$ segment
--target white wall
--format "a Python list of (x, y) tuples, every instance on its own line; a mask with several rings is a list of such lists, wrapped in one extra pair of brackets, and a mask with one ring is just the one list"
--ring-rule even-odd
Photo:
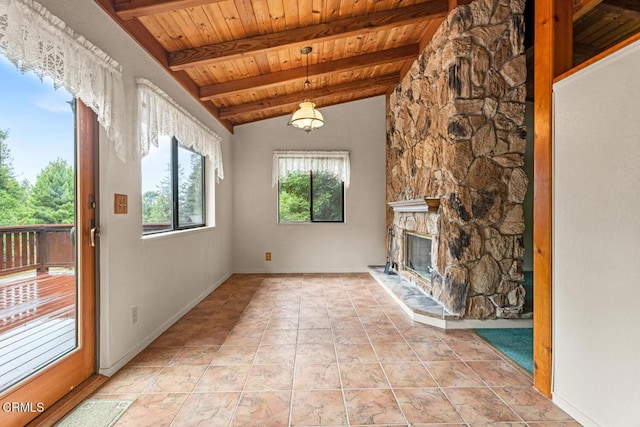
[(586, 426), (595, 425), (611, 427), (638, 425), (640, 414), (640, 334), (637, 329), (640, 324), (638, 265), (640, 258), (640, 114), (640, 43), (637, 42), (555, 85), (554, 189), (553, 298), (554, 310), (553, 333), (554, 337), (553, 350), (554, 359), (553, 390), (554, 400)]
[[(201, 298), (232, 273), (231, 253), (232, 153), (230, 142), (232, 136), (222, 127), (92, 1), (82, 0), (38, 0), (47, 8), (80, 34), (105, 51), (123, 66), (128, 108), (127, 117), (133, 117), (135, 101), (135, 77), (144, 77), (154, 82), (185, 108), (223, 137), (223, 158), (227, 178), (215, 187), (216, 204), (209, 212), (215, 211), (215, 227), (143, 239), (141, 235), (141, 170), (136, 146), (133, 140), (133, 123), (127, 142), (129, 154), (126, 164), (118, 159), (103, 134), (100, 139), (100, 226), (102, 234), (100, 240), (100, 372), (110, 375), (125, 363)], [(115, 216), (112, 211), (114, 192), (129, 195), (129, 214)], [(138, 306), (138, 323), (131, 325), (131, 309)], [(213, 196), (214, 185), (210, 178), (210, 192)]]
[[(289, 117), (281, 117), (235, 127), (233, 156), (235, 161), (232, 179), (234, 183), (233, 212), (233, 256), (235, 272), (295, 272), (366, 271), (367, 265), (385, 263), (384, 241), (385, 233), (385, 97), (378, 97), (321, 109), (326, 122), (324, 127), (308, 134), (287, 125)], [(273, 150), (350, 150), (351, 168), (351, 186), (345, 191), (346, 222), (342, 224), (313, 224), (277, 225), (277, 189), (271, 185)], [(272, 261), (265, 261), (266, 251), (272, 252)]]

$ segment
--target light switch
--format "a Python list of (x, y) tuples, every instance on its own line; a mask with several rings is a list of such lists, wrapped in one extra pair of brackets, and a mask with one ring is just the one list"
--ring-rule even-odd
[(127, 214), (128, 212), (128, 196), (123, 194), (114, 194), (114, 213), (117, 214)]

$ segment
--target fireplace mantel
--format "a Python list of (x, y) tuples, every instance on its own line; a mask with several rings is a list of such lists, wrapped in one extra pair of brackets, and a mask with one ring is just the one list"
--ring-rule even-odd
[(440, 204), (440, 198), (435, 198), (426, 197), (424, 198), (408, 200), (402, 200), (393, 202), (389, 202), (388, 205), (392, 208), (394, 212), (437, 212)]

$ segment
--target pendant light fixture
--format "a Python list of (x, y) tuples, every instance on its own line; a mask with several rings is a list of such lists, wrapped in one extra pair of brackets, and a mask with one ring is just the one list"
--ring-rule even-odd
[(311, 100), (311, 83), (309, 80), (309, 59), (308, 55), (312, 52), (312, 47), (308, 46), (301, 49), (301, 53), (306, 56), (306, 78), (303, 89), (303, 93), (308, 92), (303, 102), (299, 103), (299, 108), (294, 112), (288, 124), (295, 127), (303, 130), (307, 133), (324, 125), (324, 119), (321, 113), (314, 107), (316, 107), (315, 103)]

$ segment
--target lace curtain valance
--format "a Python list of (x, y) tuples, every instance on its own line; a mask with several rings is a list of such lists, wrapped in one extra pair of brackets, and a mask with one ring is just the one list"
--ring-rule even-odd
[(346, 188), (350, 186), (350, 163), (348, 151), (274, 151), (273, 158), (272, 185), (275, 186), (280, 178), (282, 178), (292, 172), (301, 172), (310, 171), (331, 173), (341, 178)]
[(195, 151), (211, 160), (216, 171), (216, 177), (218, 181), (224, 177), (223, 170), (221, 147), (221, 137), (189, 113), (164, 92), (147, 79), (137, 79), (140, 132), (141, 155), (145, 156), (149, 151), (151, 144), (158, 147), (158, 138), (162, 135), (175, 136), (182, 145)]
[(29, 0), (0, 0), (0, 49), (22, 72), (33, 71), (41, 78), (46, 77), (51, 78), (55, 87), (62, 87), (90, 107), (96, 114), (99, 122), (105, 129), (108, 137), (113, 143), (118, 157), (125, 161), (125, 148), (123, 140), (124, 128), (124, 91), (121, 66), (100, 49), (72, 30), (62, 21), (37, 2)]

